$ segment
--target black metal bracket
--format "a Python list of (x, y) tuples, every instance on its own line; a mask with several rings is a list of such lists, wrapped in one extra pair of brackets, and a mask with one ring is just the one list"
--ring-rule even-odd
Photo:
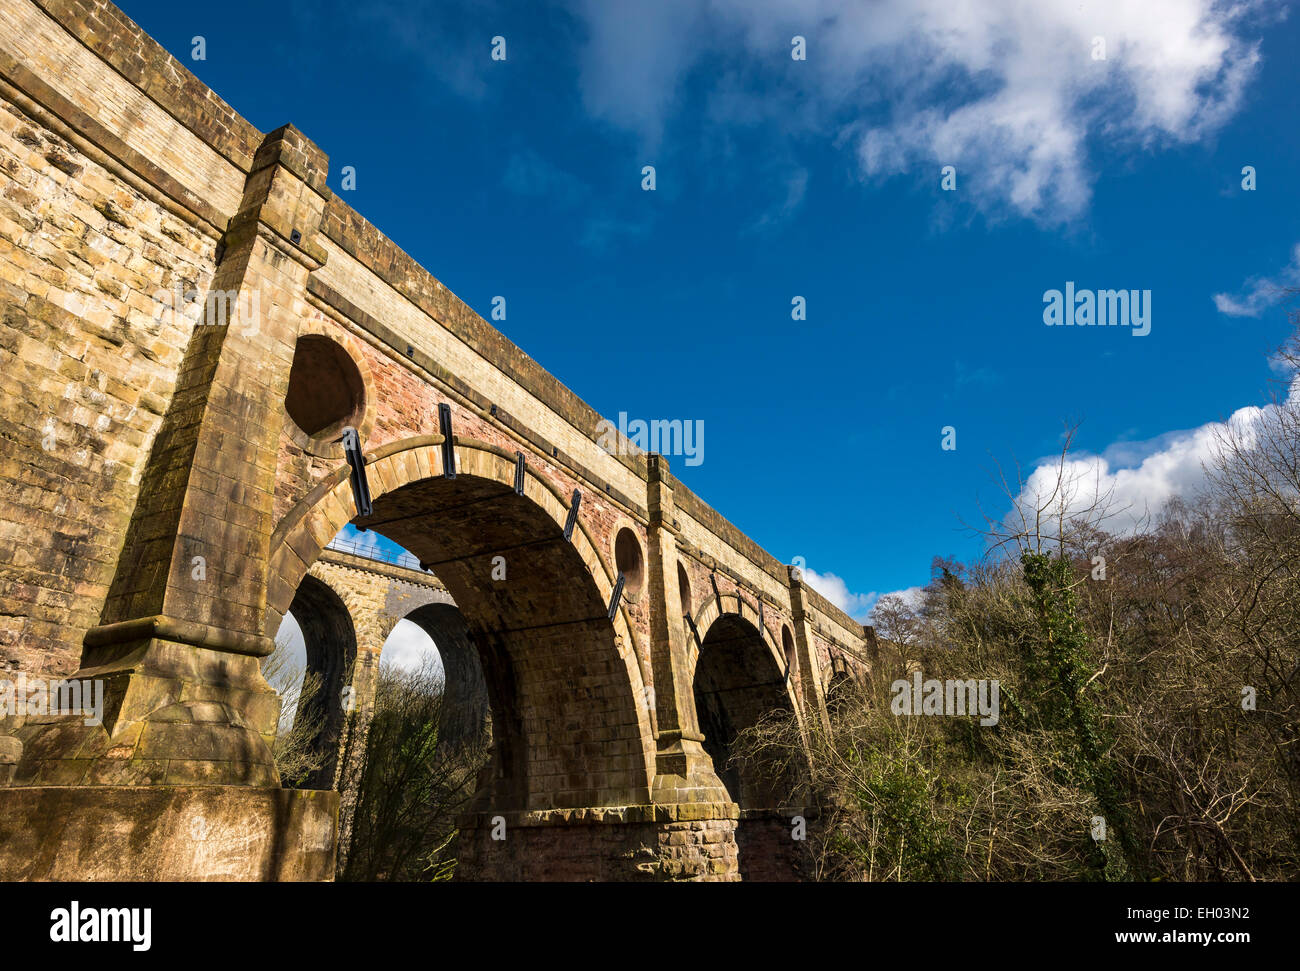
[[(373, 512), (365, 465), (365, 461), (356, 427), (348, 426), (343, 429), (342, 442), (346, 458), (350, 467), (350, 481), (358, 517), (369, 517)], [(365, 531), (365, 527), (357, 527), (360, 531)]]
[(688, 614), (683, 614), (684, 618), (690, 629), (698, 650), (702, 649), (702, 643), (698, 629), (692, 617)]
[(758, 601), (758, 623), (760, 634), (764, 632), (765, 623), (764, 620), (764, 603), (761, 598)]
[(443, 437), (443, 441), (441, 446), (444, 474), (445, 478), (456, 479), (456, 469), (451, 412), (450, 405), (446, 403), (440, 403), (438, 407), (440, 432)]
[(571, 540), (574, 528), (577, 522), (578, 512), (581, 499), (581, 494), (579, 490), (575, 489), (572, 496), (571, 504), (563, 533), (564, 539), (567, 541)]
[(609, 620), (612, 622), (615, 618), (621, 598), (625, 582), (624, 574), (620, 571), (617, 578), (612, 594), (608, 612)]
[(524, 496), (525, 492), (525, 481), (526, 459), (524, 453), (517, 451), (514, 484), (514, 490), (517, 495)]

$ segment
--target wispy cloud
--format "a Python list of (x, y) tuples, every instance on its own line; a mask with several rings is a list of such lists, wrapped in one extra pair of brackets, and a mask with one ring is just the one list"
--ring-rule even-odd
[(592, 115), (638, 131), (650, 148), (659, 145), (667, 115), (677, 97), (680, 80), (700, 52), (691, 41), (700, 26), (707, 5), (696, 0), (657, 0), (651, 3), (611, 3), (607, 0), (579, 0), (577, 11), (587, 27), (588, 39), (580, 64), (580, 80), (583, 103)]
[(334, 31), (355, 29), (354, 37), (377, 39), (384, 47), (383, 56), (419, 66), (431, 81), (471, 101), (482, 101), (495, 89), (489, 82), (490, 74), (498, 65), (490, 59), (490, 39), (496, 31), (484, 29), (484, 25), (499, 24), (506, 20), (500, 0), (448, 0), (435, 4), (411, 4), (395, 0), (373, 0), (360, 4), (331, 0), (323, 10), (318, 4), (305, 5), (306, 18), (317, 23), (333, 24)]
[(805, 168), (799, 167), (788, 172), (784, 180), (784, 198), (761, 214), (750, 229), (759, 232), (775, 229), (785, 224), (793, 217), (800, 207), (805, 197), (809, 175)]
[(508, 190), (522, 196), (547, 199), (561, 207), (571, 207), (584, 202), (591, 193), (590, 187), (581, 179), (544, 158), (530, 148), (513, 154), (507, 163), (502, 182)]
[(1225, 293), (1216, 294), (1213, 298), (1216, 308), (1224, 315), (1258, 317), (1266, 309), (1281, 300), (1289, 289), (1300, 288), (1300, 243), (1293, 248), (1291, 262), (1273, 277), (1253, 277), (1246, 281), (1241, 291), (1236, 296)]
[(594, 251), (605, 251), (621, 240), (635, 239), (648, 235), (653, 225), (653, 217), (649, 215), (622, 216), (597, 200), (595, 191), (588, 183), (529, 148), (511, 155), (502, 177), (504, 187), (518, 196), (544, 201), (558, 210), (581, 217), (581, 227), (576, 238), (581, 245)]

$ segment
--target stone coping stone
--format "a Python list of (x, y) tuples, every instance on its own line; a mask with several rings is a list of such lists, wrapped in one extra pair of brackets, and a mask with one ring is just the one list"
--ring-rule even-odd
[(497, 817), (504, 818), (507, 827), (527, 827), (688, 822), (740, 818), (740, 808), (734, 803), (680, 803), (676, 804), (653, 804), (607, 807), (587, 807), (549, 810), (486, 812), (460, 815), (458, 822), (462, 829), (490, 826)]

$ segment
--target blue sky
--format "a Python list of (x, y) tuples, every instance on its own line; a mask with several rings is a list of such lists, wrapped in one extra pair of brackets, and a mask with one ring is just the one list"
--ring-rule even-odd
[[(506, 296), (503, 332), (605, 416), (700, 420), (707, 430), (702, 465), (669, 460), (683, 481), (785, 563), (801, 556), (830, 596), (861, 617), (879, 594), (925, 584), (934, 554), (977, 558), (983, 542), (961, 524), (1010, 507), (990, 477), (996, 461), (1032, 469), (1059, 448), (1064, 421), (1082, 422), (1075, 446), (1130, 500), (1153, 503), (1196, 486), (1207, 424), (1264, 401), (1276, 381), (1267, 356), (1287, 335), (1286, 313), (1271, 291), (1300, 281), (1299, 26), (1275, 0), (1103, 2), (772, 0), (532, 3), (446, 1), (417, 10), (400, 3), (242, 3), (188, 10), (150, 0), (121, 0), (122, 8), (262, 131), (293, 121), (331, 157), (331, 187), (354, 165), (358, 184), (343, 196), (484, 317)], [(1080, 288), (1151, 290), (1152, 329), (1044, 327), (1043, 294), (1070, 281)], [(656, 166), (657, 191), (642, 191), (642, 166)], [(956, 191), (941, 189), (942, 166), (956, 166)], [(807, 299), (807, 320), (791, 320), (792, 297)], [(957, 449), (940, 449), (943, 426), (956, 427)], [(791, 58), (793, 36), (806, 38), (806, 61)], [(492, 60), (492, 37), (505, 37), (506, 60)], [(1256, 168), (1257, 189), (1242, 190), (1245, 165)], [(191, 59), (193, 37), (205, 38), (206, 60)]]

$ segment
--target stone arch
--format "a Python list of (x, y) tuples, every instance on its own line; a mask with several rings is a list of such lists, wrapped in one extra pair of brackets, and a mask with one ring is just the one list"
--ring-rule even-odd
[(325, 581), (307, 573), (296, 591), (290, 608), (303, 634), (306, 656), (305, 677), (320, 679), (315, 692), (303, 691), (295, 718), (320, 722), (310, 745), (321, 758), (321, 764), (297, 784), (297, 788), (328, 789), (333, 786), (338, 767), (338, 755), (346, 721), (342, 690), (349, 682), (357, 654), (357, 638), (351, 612), (344, 598)]
[(404, 618), (419, 626), (432, 640), (442, 661), (444, 672), (444, 697), (437, 747), (450, 750), (486, 743), (491, 737), (491, 712), (488, 689), (479, 656), (479, 651), (464, 615), (448, 595), (445, 599), (434, 599), (411, 610)]
[[(746, 621), (761, 638), (773, 661), (785, 673), (784, 652), (772, 632), (766, 618), (760, 623), (758, 608), (738, 592), (718, 595), (705, 597), (697, 609), (693, 618), (694, 628), (700, 635), (701, 643), (711, 626), (723, 615), (734, 615)], [(697, 664), (700, 646), (687, 624), (687, 636), (689, 660), (692, 672)]]
[(446, 589), (430, 588), (419, 593), (413, 598), (416, 602), (397, 612), (390, 610), (387, 605), (380, 615), (380, 643), (385, 642), (400, 620), (412, 620), (411, 615), (422, 607), (434, 605), (445, 605), (456, 606), (454, 598)]
[(710, 598), (698, 611), (693, 621), (701, 637), (691, 656), (691, 679), (704, 747), (733, 799), (745, 810), (775, 808), (788, 779), (761, 779), (753, 771), (731, 764), (732, 746), (736, 736), (768, 713), (781, 710), (791, 713), (802, 731), (803, 714), (784, 662), (784, 653), (766, 623), (760, 623), (758, 609), (739, 593)]
[(854, 680), (851, 669), (841, 654), (830, 650), (829, 654), (831, 675), (827, 682), (825, 698), (828, 708), (833, 708), (841, 702), (848, 688)]
[[(515, 455), (496, 446), (466, 438), (455, 438), (456, 479), (444, 478), (440, 434), (393, 442), (365, 455), (374, 511), (369, 520), (356, 517), (345, 465), (329, 475), (282, 519), (271, 538), (272, 568), (267, 591), (267, 631), (277, 628), (294, 590), (323, 547), (348, 522), (378, 531), (429, 562), (468, 618), (492, 698), (494, 775), (490, 791), (480, 791), (478, 804), (498, 809), (523, 810), (648, 803), (654, 756), (654, 726), (633, 630), (624, 605), (611, 622), (606, 613), (616, 574), (580, 516), (570, 542), (561, 539), (571, 497), (528, 465), (521, 496), (514, 495)], [(508, 557), (508, 584), (493, 587), (489, 568), (471, 569), (476, 561), (489, 559), (501, 548)]]

